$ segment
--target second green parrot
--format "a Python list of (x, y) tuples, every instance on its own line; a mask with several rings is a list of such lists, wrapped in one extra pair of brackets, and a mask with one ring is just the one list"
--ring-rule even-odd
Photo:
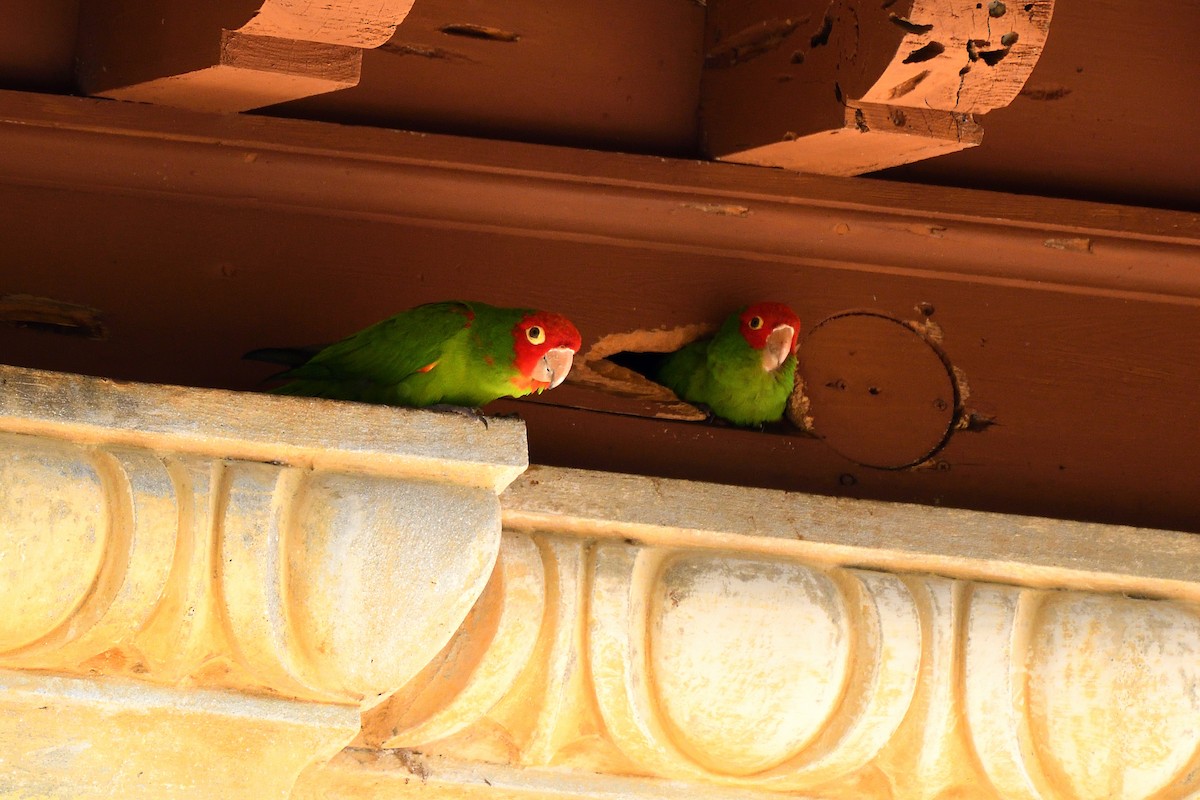
[(274, 377), (288, 382), (272, 391), (279, 394), (310, 396), (411, 407), (425, 407), (441, 404), (477, 408), (503, 396), (518, 397), (558, 386), (566, 377), (581, 343), (580, 333), (567, 318), (551, 312), (496, 307), (476, 302), (443, 302), (419, 306), (390, 317), (321, 350), (269, 348), (246, 353), (246, 358), (283, 364), (292, 367)]
[(728, 317), (713, 337), (694, 342), (668, 356), (656, 372), (658, 381), (672, 390), (683, 400), (706, 406), (716, 416), (743, 427), (781, 420), (794, 385), (800, 320), (789, 307), (781, 303), (763, 302), (748, 306)]

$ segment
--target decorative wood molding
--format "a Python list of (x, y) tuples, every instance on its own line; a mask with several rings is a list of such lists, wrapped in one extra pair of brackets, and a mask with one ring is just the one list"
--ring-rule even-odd
[(368, 782), (377, 797), (407, 796), (409, 780), (471, 796), (606, 796), (622, 785), (639, 796), (762, 797), (797, 791), (830, 798), (1025, 797), (1186, 797), (1200, 787), (1200, 540), (1189, 535), (1008, 516), (860, 502), (534, 466), (502, 496), (506, 533), (494, 580), (453, 641), (412, 684), (366, 715), (359, 747), (305, 774), (296, 797), (355, 796)]
[(411, 9), (414, 0), (355, 0), (323, 4), (310, 0), (262, 0), (260, 7), (248, 14), (243, 4), (220, 2), (200, 5), (179, 0), (159, 0), (130, 9), (115, 1), (90, 3), (81, 14), (78, 77), (83, 92), (109, 98), (220, 112), (243, 111), (358, 85), (363, 48), (374, 48), (386, 42)]
[[(133, 384), (0, 366), (0, 667), (60, 675), (56, 679), (0, 678), (0, 706), (6, 707), (0, 742), (19, 740), (38, 708), (77, 709), (91, 720), (90, 703), (123, 709), (109, 722), (66, 733), (60, 721), (36, 721), (37, 736), (96, 744), (96, 753), (72, 762), (79, 768), (127, 748), (121, 775), (94, 779), (114, 795), (134, 796), (131, 765), (158, 758), (158, 733), (138, 745), (138, 714), (151, 714), (157, 730), (200, 715), (211, 733), (186, 732), (166, 737), (200, 757), (146, 768), (180, 782), (199, 764), (223, 764), (230, 756), (218, 739), (241, 734), (243, 719), (253, 720), (236, 774), (251, 770), (254, 756), (275, 752), (271, 730), (298, 749), (262, 780), (287, 790), (299, 769), (316, 755), (331, 755), (354, 735), (353, 715), (409, 681), (446, 643), (484, 589), (501, 541), (498, 492), (526, 467), (524, 425), (510, 420), (480, 421), (454, 415), (260, 395)], [(263, 797), (254, 783), (216, 770), (204, 797)], [(22, 744), (23, 758), (6, 758), (2, 768), (9, 783), (24, 770), (39, 771), (36, 748)], [(72, 771), (64, 786), (85, 779)]]
[(1027, 80), (1044, 48), (1053, 12), (1054, 0), (1038, 0), (1024, 4), (967, 0), (911, 0), (902, 3), (862, 4), (844, 0), (830, 2), (749, 4), (718, 0), (709, 6), (707, 55), (702, 96), (703, 137), (709, 154), (732, 162), (780, 167), (829, 175), (856, 175), (978, 146), (984, 133), (977, 117), (1011, 103)]

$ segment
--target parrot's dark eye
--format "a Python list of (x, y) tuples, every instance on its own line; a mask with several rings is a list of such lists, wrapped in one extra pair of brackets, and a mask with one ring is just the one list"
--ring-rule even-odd
[(538, 326), (532, 326), (526, 330), (527, 339), (531, 344), (538, 345), (545, 341), (545, 333), (543, 329)]
[(762, 328), (764, 323), (763, 319), (759, 316), (753, 316), (749, 321), (748, 325), (751, 330), (758, 330)]

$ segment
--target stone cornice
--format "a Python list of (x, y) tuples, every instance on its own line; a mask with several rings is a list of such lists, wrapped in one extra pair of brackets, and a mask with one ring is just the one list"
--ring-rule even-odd
[[(1197, 787), (1200, 662), (1200, 540), (1187, 534), (819, 497), (534, 466), (502, 496), (506, 533), (494, 579), (454, 640), (411, 684), (366, 716), (359, 746), (311, 777), (313, 784), (354, 786), (390, 763), (396, 774), (487, 796), (478, 776), (530, 791), (558, 781), (564, 795), (612, 792), (609, 778), (643, 776), (648, 796), (671, 796), (680, 781), (719, 797), (798, 791), (824, 797), (1092, 797), (1119, 786), (1123, 797), (1182, 797)], [(561, 782), (564, 769), (586, 788)], [(395, 776), (380, 782), (403, 794)]]
[[(525, 467), (524, 427), (519, 423), (404, 410), (136, 384), (5, 367), (0, 368), (0, 436), (4, 443), (0, 487), (8, 546), (0, 563), (0, 600), (7, 610), (0, 631), (0, 664), (79, 674), (127, 675), (154, 682), (227, 688), (354, 705), (401, 687), (444, 644), (485, 585), (496, 555), (500, 531), (497, 492)], [(398, 586), (407, 586), (403, 614), (377, 602)]]
[(631, 538), (647, 546), (721, 550), (792, 559), (820, 566), (851, 566), (898, 572), (936, 573), (943, 576), (1043, 588), (1117, 592), (1200, 602), (1200, 537), (1187, 533), (896, 503), (889, 503), (548, 467), (534, 466), (515, 481), (502, 497), (505, 530), (513, 532), (570, 534), (592, 539)]
[(1200, 790), (1200, 541), (1188, 534), (862, 501), (545, 467), (524, 468), (522, 423), (289, 398), (145, 385), (2, 367), (0, 401), (0, 737), (5, 785), (63, 796), (171, 796), (222, 797), (398, 797), (429, 789), (467, 797), (771, 797), (787, 792), (826, 798), (1185, 798)]

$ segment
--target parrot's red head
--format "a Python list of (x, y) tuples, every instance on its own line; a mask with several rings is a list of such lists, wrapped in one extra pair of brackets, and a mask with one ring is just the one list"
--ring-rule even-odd
[(565, 316), (551, 312), (533, 311), (526, 314), (513, 329), (515, 360), (514, 364), (519, 374), (512, 382), (522, 388), (537, 391), (556, 387), (565, 379), (572, 365), (574, 355), (582, 345), (579, 331)]
[(775, 369), (798, 350), (801, 322), (793, 310), (785, 304), (772, 302), (760, 302), (749, 306), (740, 313), (740, 332), (753, 349), (762, 350), (763, 370), (770, 371)]

